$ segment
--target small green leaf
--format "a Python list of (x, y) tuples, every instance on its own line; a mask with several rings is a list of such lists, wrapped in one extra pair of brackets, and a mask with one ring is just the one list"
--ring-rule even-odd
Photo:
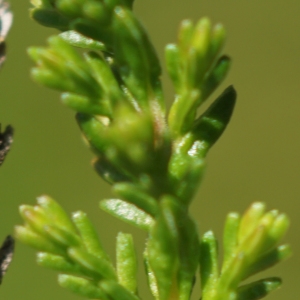
[(237, 300), (256, 300), (264, 298), (266, 296), (273, 291), (277, 289), (281, 286), (282, 282), (280, 278), (274, 277), (270, 278), (268, 278), (264, 279), (244, 285), (238, 288), (237, 293), (238, 293)]
[(126, 102), (124, 96), (114, 75), (112, 70), (107, 61), (105, 61), (103, 57), (94, 52), (91, 52), (85, 55), (86, 60), (89, 65), (94, 78), (96, 79), (98, 83), (101, 87), (105, 95), (109, 100), (110, 106), (113, 108), (121, 104), (119, 103)]
[(96, 278), (101, 279), (107, 279), (116, 280), (116, 276), (115, 271), (111, 265), (110, 263), (103, 259), (101, 259), (91, 254), (86, 251), (79, 248), (68, 248), (68, 253), (71, 259), (75, 262), (82, 266), (84, 268), (93, 273)]
[(178, 38), (178, 43), (180, 51), (181, 59), (181, 60), (188, 55), (190, 44), (194, 31), (194, 26), (192, 21), (188, 19), (182, 21), (179, 27)]
[(126, 222), (136, 226), (147, 231), (153, 226), (154, 222), (153, 218), (149, 215), (135, 206), (124, 201), (117, 199), (106, 199), (108, 200), (103, 200), (100, 202), (100, 206), (103, 210), (120, 219)]
[(84, 2), (85, 1), (79, 0), (74, 1), (72, 0), (55, 0), (57, 9), (67, 16), (74, 18), (79, 17), (82, 15), (82, 6)]
[(232, 258), (232, 256), (238, 246), (238, 232), (240, 225), (240, 215), (237, 213), (229, 213), (227, 217), (224, 230), (223, 237), (223, 249), (224, 253), (223, 258), (223, 268), (227, 268), (226, 267), (228, 263)]
[(68, 30), (70, 20), (66, 17), (60, 14), (57, 10), (51, 9), (42, 9), (36, 8), (31, 10), (31, 17), (42, 26), (56, 28), (63, 31)]
[(202, 18), (196, 23), (194, 30), (193, 35), (190, 42), (190, 48), (188, 68), (188, 75), (187, 79), (189, 85), (190, 84), (192, 88), (194, 87), (202, 81), (205, 74), (207, 70), (211, 64), (213, 60), (210, 56), (210, 45), (212, 37), (211, 36), (211, 21), (207, 18)]
[(262, 255), (250, 266), (245, 270), (244, 274), (243, 279), (245, 279), (249, 277), (266, 269), (270, 268), (276, 264), (285, 260), (292, 255), (291, 248), (289, 245), (281, 245), (267, 252)]
[(159, 299), (158, 289), (157, 284), (156, 278), (152, 269), (149, 263), (148, 252), (147, 248), (148, 250), (147, 243), (144, 252), (144, 260), (147, 277), (149, 287), (151, 292), (155, 299)]
[[(81, 96), (77, 94), (71, 93), (64, 93), (61, 95), (61, 99), (62, 103), (75, 111), (80, 113), (94, 115), (107, 115), (111, 114), (110, 107), (107, 102), (108, 101), (92, 101), (95, 99), (90, 99), (89, 97), (85, 96)], [(96, 99), (99, 100), (101, 99)]]
[(110, 260), (107, 254), (103, 248), (102, 244), (94, 227), (91, 221), (87, 216), (87, 214), (81, 211), (72, 214), (72, 219), (78, 230), (80, 234), (82, 242), (88, 252), (99, 258), (104, 259), (108, 261), (110, 261)]
[(40, 266), (57, 271), (61, 272), (70, 273), (81, 275), (86, 275), (81, 271), (79, 266), (69, 261), (62, 256), (51, 254), (52, 253), (39, 252), (37, 255), (37, 264)]
[(113, 52), (113, 38), (114, 36), (110, 28), (98, 26), (100, 25), (95, 22), (82, 18), (78, 18), (76, 19), (70, 23), (70, 29), (80, 33), (82, 35), (97, 41), (104, 44), (109, 52)]
[(164, 104), (159, 97), (155, 97), (154, 93), (161, 74), (161, 68), (155, 51), (145, 31), (130, 11), (121, 7), (117, 7), (114, 12), (115, 13), (114, 30), (116, 35), (114, 47), (115, 51), (116, 62), (119, 68), (120, 74), (127, 87), (138, 102), (141, 109), (144, 110), (148, 110), (150, 105), (150, 99), (158, 102), (164, 111)]
[(270, 228), (268, 236), (268, 240), (266, 240), (266, 247), (272, 247), (276, 245), (283, 237), (286, 233), (289, 227), (290, 223), (290, 222), (286, 214), (282, 213), (283, 214), (279, 214), (274, 221), (271, 228)]
[(66, 212), (55, 200), (50, 197), (46, 195), (44, 195), (37, 198), (37, 202), (39, 206), (43, 209), (52, 222), (52, 224), (55, 224), (61, 228), (74, 234), (78, 234), (74, 225), (71, 221), (70, 218)]
[(267, 226), (259, 226), (253, 230), (252, 234), (247, 237), (239, 246), (238, 250), (245, 256), (248, 263), (249, 264), (256, 260), (258, 256), (260, 256), (263, 252), (268, 250), (269, 249), (264, 249), (263, 244), (266, 237), (267, 239), (268, 230)]
[(77, 121), (80, 127), (86, 138), (94, 150), (98, 152), (99, 154), (103, 154), (107, 144), (107, 141), (103, 138), (106, 127), (104, 123), (106, 121), (110, 122), (109, 121), (109, 119), (101, 118), (102, 117), (97, 118), (97, 117), (86, 114), (78, 113), (76, 116)]
[(160, 214), (156, 217), (156, 221), (149, 233), (149, 239), (147, 245), (147, 256), (149, 264), (155, 276), (159, 295), (159, 299), (164, 300), (170, 299), (169, 298), (172, 293), (173, 297), (177, 298), (179, 293), (178, 288), (177, 277), (179, 266), (179, 234), (174, 213), (169, 203), (168, 199), (162, 199), (160, 202), (161, 209), (160, 210)]
[(229, 86), (215, 101), (207, 110), (204, 114), (197, 119), (193, 127), (192, 131), (195, 140), (199, 140), (205, 143), (208, 149), (218, 140), (224, 131), (229, 122), (235, 105), (236, 97), (236, 93), (233, 87)]
[(32, 69), (32, 75), (36, 81), (49, 87), (57, 89), (62, 91), (66, 91), (77, 94), (87, 96), (92, 99), (103, 99), (103, 92), (101, 88), (94, 77), (92, 76), (90, 67), (84, 59), (76, 52), (72, 46), (71, 46), (60, 37), (55, 36), (48, 39), (51, 48), (33, 48), (29, 50), (29, 54), (36, 62), (39, 67)]
[(16, 226), (15, 229), (15, 235), (17, 239), (31, 247), (39, 251), (47, 252), (55, 254), (64, 256), (65, 254), (65, 249), (56, 244), (55, 244), (51, 241), (43, 236), (39, 235), (35, 232), (30, 229), (23, 226)]
[(212, 231), (207, 231), (203, 236), (200, 243), (200, 275), (202, 288), (204, 299), (209, 299), (216, 291), (218, 280), (219, 273), (218, 268), (218, 250), (217, 241)]
[(254, 202), (244, 214), (241, 220), (238, 236), (239, 243), (243, 242), (253, 231), (258, 225), (265, 212), (266, 208), (264, 203), (258, 202)]
[(53, 225), (47, 225), (44, 227), (44, 231), (46, 235), (47, 235), (49, 239), (53, 240), (53, 242), (59, 244), (63, 247), (67, 247), (74, 246), (72, 247), (80, 246), (81, 242), (78, 236), (69, 231), (60, 228), (55, 226), (55, 224)]
[(84, 36), (73, 30), (69, 30), (69, 31), (62, 32), (62, 33), (58, 35), (65, 41), (68, 42), (71, 46), (98, 51), (107, 51), (107, 50), (104, 44), (100, 42)]
[(42, 68), (35, 68), (31, 69), (31, 75), (34, 81), (49, 88), (56, 89), (62, 91), (68, 90), (72, 90), (71, 84), (70, 84), (69, 80), (63, 81), (63, 78), (58, 76), (58, 74), (46, 69)]
[(143, 191), (142, 189), (138, 187), (134, 184), (128, 183), (118, 183), (113, 186), (113, 190), (116, 194), (119, 197), (136, 206), (140, 209), (142, 209), (146, 213), (154, 217), (157, 213), (158, 208), (158, 204), (156, 200), (147, 193), (147, 191)]
[(178, 231), (179, 235), (179, 258), (178, 281), (178, 285), (180, 297), (182, 299), (189, 299), (191, 294), (195, 278), (195, 274), (197, 269), (199, 265), (200, 247), (199, 242), (199, 237), (196, 224), (188, 214), (187, 214), (185, 205), (183, 205), (174, 198), (166, 195), (163, 199), (173, 212), (175, 216), (176, 222), (176, 227)]
[(170, 128), (173, 138), (179, 138), (181, 137), (191, 130), (196, 116), (197, 106), (198, 108), (198, 102), (200, 94), (199, 90), (195, 89), (189, 89), (182, 94), (177, 96), (170, 109), (168, 120), (168, 124)]
[(109, 299), (116, 300), (136, 300), (140, 299), (122, 286), (114, 281), (110, 281), (104, 280), (99, 283), (100, 288), (102, 288), (105, 293), (109, 296)]
[(226, 34), (225, 29), (223, 25), (219, 23), (220, 24), (217, 24), (213, 27), (212, 32), (211, 50), (210, 51), (213, 57), (216, 57), (218, 53), (220, 53), (225, 42)]
[[(226, 265), (226, 268), (222, 269), (222, 272), (220, 277), (218, 281), (218, 289), (221, 293), (220, 295), (222, 300), (222, 293), (223, 291), (229, 291), (227, 292), (235, 291), (237, 288), (242, 279), (243, 273), (248, 258), (243, 252), (239, 252), (234, 254), (229, 264)], [(235, 292), (232, 297), (236, 297)]]
[(74, 276), (62, 274), (58, 276), (58, 281), (59, 285), (83, 297), (90, 298), (94, 299), (109, 300), (109, 297), (105, 294), (101, 288), (100, 288), (94, 283), (89, 280), (82, 278)]
[(228, 56), (224, 55), (218, 59), (218, 60), (209, 73), (207, 73), (201, 85), (201, 101), (205, 101), (216, 89), (223, 81), (225, 78), (230, 68), (231, 64), (231, 60)]
[(51, 221), (48, 217), (46, 213), (39, 207), (34, 207), (27, 205), (23, 205), (19, 207), (19, 211), (21, 216), (25, 222), (29, 225), (30, 229), (37, 233), (37, 234), (45, 236), (45, 234), (44, 227), (50, 223), (51, 223)]
[(172, 81), (176, 91), (178, 93), (181, 87), (181, 76), (182, 76), (180, 67), (179, 62), (180, 62), (179, 51), (178, 46), (174, 44), (170, 44), (166, 46), (165, 50), (165, 54), (167, 69), (169, 75)]
[[(48, 42), (52, 50), (55, 51), (57, 56), (79, 64), (83, 64), (82, 58), (78, 52), (70, 45), (60, 37), (58, 36), (52, 36), (48, 38)], [(80, 66), (85, 70), (83, 71), (88, 71), (88, 70), (87, 66)]]
[(137, 292), (137, 261), (134, 246), (133, 239), (131, 234), (125, 234), (121, 232), (117, 235), (116, 256), (116, 262), (118, 281), (121, 285), (134, 294), (138, 293)]
[(189, 159), (186, 159), (186, 169), (184, 173), (178, 179), (177, 177), (177, 182), (174, 186), (175, 190), (175, 194), (180, 200), (184, 205), (188, 206), (191, 202), (196, 192), (203, 175), (205, 166), (203, 158), (193, 157), (189, 157)]
[(99, 26), (104, 27), (105, 27), (109, 26), (111, 22), (111, 18), (112, 10), (105, 5), (106, 4), (98, 1), (86, 1), (83, 3), (82, 10), (85, 18), (89, 19), (99, 24)]
[(109, 162), (108, 160), (103, 157), (98, 157), (98, 159), (93, 162), (93, 164), (94, 168), (99, 175), (106, 181), (110, 184), (113, 184), (119, 182), (129, 182), (133, 180), (130, 176), (126, 174), (124, 170), (121, 170), (116, 167)]

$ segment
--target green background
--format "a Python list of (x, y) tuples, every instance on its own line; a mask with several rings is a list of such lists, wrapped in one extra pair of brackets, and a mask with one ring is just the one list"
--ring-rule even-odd
[[(227, 1), (207, 0), (136, 0), (136, 12), (148, 30), (162, 60), (164, 45), (175, 41), (179, 22), (185, 18), (197, 19), (207, 15), (215, 22), (223, 22), (229, 35), (224, 52), (233, 57), (233, 67), (225, 82), (212, 97), (217, 96), (228, 84), (234, 84), (238, 92), (238, 102), (231, 122), (224, 135), (211, 151), (207, 160), (207, 171), (200, 190), (190, 210), (198, 223), (200, 232), (213, 229), (220, 240), (225, 216), (230, 211), (242, 212), (254, 201), (265, 201), (270, 209), (276, 208), (287, 213), (291, 219), (292, 226), (285, 240), (292, 244), (294, 254), (292, 258), (262, 275), (269, 276), (282, 276), (284, 283), (283, 288), (271, 295), (268, 299), (296, 299), (300, 293), (300, 244), (299, 240), (300, 218), (299, 188), (300, 148), (300, 79), (300, 0), (231, 0)], [(58, 200), (70, 213), (82, 209), (88, 213), (98, 228), (103, 241), (111, 256), (114, 256), (115, 236), (119, 230), (134, 232), (138, 252), (142, 250), (145, 237), (143, 233), (106, 215), (98, 209), (99, 200), (111, 196), (109, 186), (101, 181), (91, 167), (90, 162), (93, 156), (83, 143), (72, 112), (60, 104), (58, 93), (39, 86), (32, 82), (29, 76), (29, 70), (32, 65), (26, 53), (26, 48), (31, 45), (45, 45), (47, 37), (56, 31), (41, 27), (28, 18), (29, 1), (11, 0), (15, 16), (14, 25), (7, 39), (8, 47), (7, 60), (0, 73), (0, 121), (3, 127), (11, 123), (15, 128), (15, 139), (12, 149), (0, 171), (0, 216), (1, 220), (0, 239), (13, 232), (13, 225), (22, 223), (17, 211), (20, 204), (34, 204), (36, 196), (46, 193)], [(36, 267), (34, 251), (17, 242), (14, 260), (0, 288), (0, 300), (13, 299), (31, 300), (44, 299), (81, 299), (56, 285), (56, 272)], [(164, 74), (165, 93), (170, 102), (173, 94), (169, 79)], [(145, 280), (141, 279), (142, 287), (141, 296), (146, 300), (151, 298), (145, 287)], [(194, 293), (193, 299), (200, 299), (199, 294)], [(143, 266), (140, 262), (141, 275)]]

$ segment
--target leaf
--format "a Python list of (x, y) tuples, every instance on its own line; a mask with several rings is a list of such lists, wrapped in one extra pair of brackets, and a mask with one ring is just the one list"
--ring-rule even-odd
[(202, 288), (204, 296), (204, 299), (210, 299), (216, 288), (218, 281), (219, 272), (218, 269), (218, 252), (217, 241), (212, 231), (207, 231), (203, 236), (200, 243), (200, 275)]
[(147, 34), (135, 17), (129, 10), (119, 7), (115, 11), (114, 31), (115, 35), (114, 45), (116, 61), (122, 78), (128, 88), (138, 102), (142, 110), (149, 108), (150, 99), (158, 101), (160, 106), (164, 108), (164, 104), (158, 98), (152, 97), (155, 90), (161, 74), (161, 67), (153, 46), (150, 41)]
[(59, 275), (58, 279), (59, 285), (83, 297), (88, 298), (94, 299), (109, 300), (108, 296), (105, 294), (101, 288), (97, 287), (97, 285), (89, 280), (82, 278), (74, 276), (62, 274), (63, 275)]
[(197, 140), (203, 141), (206, 145), (207, 150), (218, 140), (224, 131), (230, 120), (235, 105), (236, 99), (236, 92), (233, 86), (229, 86), (213, 103), (206, 111), (205, 113), (196, 120), (194, 125), (192, 131), (194, 135), (194, 139)]
[(113, 186), (113, 190), (116, 194), (119, 197), (136, 206), (140, 209), (142, 209), (146, 213), (152, 216), (155, 216), (157, 212), (158, 208), (158, 204), (156, 200), (147, 193), (147, 191), (143, 191), (142, 189), (131, 183), (126, 183), (122, 182), (124, 183), (118, 183)]
[(135, 205), (129, 204), (126, 202), (119, 199), (108, 199), (106, 200), (102, 200), (100, 203), (100, 208), (114, 216), (128, 223), (136, 226), (140, 228), (148, 231), (153, 225), (154, 221), (152, 217), (136, 207)]
[(137, 292), (137, 261), (134, 246), (132, 235), (119, 232), (117, 237), (116, 254), (116, 262), (118, 281), (121, 285), (134, 294), (138, 293)]
[(268, 278), (264, 279), (244, 285), (238, 288), (237, 293), (237, 300), (257, 300), (263, 298), (273, 291), (277, 289), (281, 286), (282, 282), (280, 278), (274, 277), (270, 278)]
[(243, 278), (245, 279), (257, 273), (261, 272), (266, 269), (270, 268), (276, 264), (277, 264), (285, 260), (289, 257), (290, 257), (292, 253), (291, 248), (289, 245), (281, 245), (271, 250), (259, 257), (247, 270), (244, 274)]
[(119, 284), (117, 282), (113, 281), (104, 280), (104, 281), (99, 282), (99, 286), (104, 290), (109, 297), (109, 299), (116, 300), (136, 300), (140, 299), (125, 288)]
[(70, 273), (82, 276), (86, 276), (87, 274), (81, 270), (80, 266), (68, 260), (62, 256), (58, 255), (56, 255), (44, 252), (40, 252), (38, 253), (37, 254), (37, 264), (40, 266), (57, 271), (66, 273)]
[(31, 10), (31, 17), (37, 22), (41, 25), (42, 25), (46, 27), (52, 27), (64, 31), (69, 29), (69, 22), (70, 20), (66, 17), (62, 15), (56, 10), (52, 9), (35, 8)]
[(110, 260), (107, 254), (104, 249), (96, 231), (96, 230), (91, 221), (87, 216), (87, 214), (81, 211), (72, 214), (72, 219), (79, 232), (81, 237), (81, 241), (85, 247), (86, 250), (91, 254), (99, 258), (102, 258), (108, 261), (110, 261)]
[(68, 249), (68, 253), (71, 259), (75, 262), (82, 266), (85, 269), (93, 273), (95, 277), (99, 279), (103, 279), (116, 280), (116, 276), (115, 271), (113, 267), (107, 260), (99, 258), (77, 247), (73, 247)]
[(95, 170), (102, 178), (103, 179), (110, 184), (113, 184), (119, 182), (127, 182), (131, 181), (129, 175), (124, 174), (124, 171), (117, 168), (112, 165), (108, 160), (103, 157), (99, 156), (93, 163), (94, 168)]
[(75, 47), (83, 48), (98, 51), (106, 51), (106, 48), (104, 44), (98, 41), (96, 41), (90, 38), (88, 38), (77, 32), (73, 30), (69, 30), (69, 31), (62, 32), (62, 33), (58, 35), (65, 41), (69, 43), (71, 45)]

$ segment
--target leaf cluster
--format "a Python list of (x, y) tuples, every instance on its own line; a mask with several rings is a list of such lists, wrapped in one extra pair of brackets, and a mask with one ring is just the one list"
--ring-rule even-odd
[[(265, 214), (263, 204), (255, 204), (241, 217), (236, 214), (230, 214), (226, 223), (224, 235), (224, 263), (219, 271), (216, 240), (211, 232), (205, 234), (201, 240), (194, 220), (189, 215), (189, 207), (203, 174), (205, 156), (212, 145), (219, 139), (230, 120), (236, 100), (236, 92), (230, 85), (201, 116), (197, 110), (215, 90), (225, 77), (230, 67), (230, 57), (221, 54), (225, 38), (224, 28), (219, 23), (213, 27), (209, 19), (204, 18), (195, 23), (185, 19), (180, 26), (177, 43), (166, 46), (166, 64), (176, 92), (171, 108), (167, 113), (161, 82), (161, 65), (145, 30), (132, 12), (133, 0), (32, 0), (31, 16), (42, 25), (57, 28), (62, 33), (49, 39), (47, 48), (35, 47), (29, 49), (29, 54), (36, 63), (31, 75), (39, 83), (62, 92), (61, 101), (76, 112), (76, 120), (87, 142), (95, 154), (94, 167), (98, 174), (111, 185), (116, 198), (102, 200), (100, 207), (113, 215), (148, 232), (148, 238), (144, 253), (146, 271), (152, 296), (160, 300), (177, 299), (184, 300), (190, 298), (196, 272), (200, 266), (202, 300), (258, 300), (280, 285), (279, 279), (268, 279), (240, 287), (240, 281), (286, 258), (290, 252), (288, 246), (278, 247), (278, 243), (287, 228), (288, 221), (286, 216), (274, 211)], [(37, 256), (39, 264), (56, 270), (65, 274), (59, 276), (60, 284), (85, 297), (96, 299), (137, 299), (136, 262), (131, 235), (120, 233), (117, 239), (117, 264), (115, 268), (104, 251), (92, 225), (83, 212), (74, 213), (71, 221), (62, 209), (54, 200), (45, 196), (38, 199), (38, 207), (22, 206), (20, 212), (26, 224), (15, 229), (19, 239), (42, 252)]]

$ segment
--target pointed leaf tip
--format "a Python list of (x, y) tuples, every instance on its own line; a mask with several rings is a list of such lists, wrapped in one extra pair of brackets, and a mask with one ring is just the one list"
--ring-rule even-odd
[(195, 140), (199, 140), (204, 142), (207, 146), (207, 150), (218, 140), (224, 131), (228, 124), (231, 118), (234, 108), (236, 100), (237, 95), (235, 90), (232, 85), (227, 88), (224, 91), (212, 104), (203, 115), (202, 115), (196, 120), (192, 130)]

